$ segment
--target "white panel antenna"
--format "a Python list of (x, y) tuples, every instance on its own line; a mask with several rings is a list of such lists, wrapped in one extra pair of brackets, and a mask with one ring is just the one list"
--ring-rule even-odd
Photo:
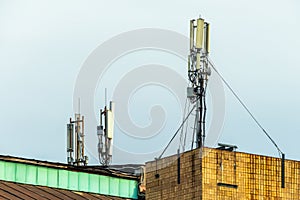
[[(114, 101), (113, 103), (111, 100), (109, 110), (106, 105), (104, 109), (105, 110), (100, 109), (100, 124), (97, 128), (98, 144), (98, 149), (99, 161), (101, 165), (108, 166), (112, 161), (112, 153), (113, 143), (114, 123)], [(105, 121), (103, 122), (103, 117)]]

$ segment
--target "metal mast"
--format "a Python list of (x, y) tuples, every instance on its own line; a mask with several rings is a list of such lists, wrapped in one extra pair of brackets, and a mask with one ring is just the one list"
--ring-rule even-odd
[[(82, 117), (80, 113), (76, 113), (78, 114), (75, 114), (75, 121), (74, 119), (73, 121), (71, 117), (68, 125), (67, 123), (67, 155), (68, 153), (67, 160), (68, 164), (73, 165), (75, 165), (79, 166), (84, 165), (84, 166), (88, 164), (88, 158), (85, 154), (84, 149), (84, 136), (85, 138), (84, 129), (84, 117), (83, 115)], [(75, 131), (74, 128), (74, 124), (75, 126)], [(75, 144), (75, 149), (74, 146), (74, 142)], [(75, 159), (74, 156), (74, 152), (75, 154)]]
[(211, 73), (211, 69), (210, 69), (207, 56), (208, 56), (210, 50), (209, 37), (209, 33), (210, 29), (209, 27), (209, 23), (206, 22), (201, 18), (190, 20), (190, 54), (188, 58), (188, 76), (191, 83), (191, 87), (188, 87), (187, 90), (188, 97), (197, 105), (196, 116), (196, 148), (200, 148), (204, 145), (205, 137), (205, 129), (206, 107), (206, 90), (208, 79)]
[[(100, 109), (100, 124), (97, 128), (98, 144), (98, 149), (99, 161), (102, 165), (107, 166), (111, 163), (112, 159), (113, 138), (114, 126), (114, 102), (110, 101), (110, 107), (105, 106), (104, 110)], [(102, 119), (104, 116), (104, 124)]]

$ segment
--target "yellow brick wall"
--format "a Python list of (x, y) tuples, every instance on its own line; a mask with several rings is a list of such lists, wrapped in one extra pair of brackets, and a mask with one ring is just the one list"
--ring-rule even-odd
[[(178, 184), (177, 161), (177, 155), (146, 163), (146, 199), (199, 199), (202, 191), (202, 200), (257, 200), (284, 200), (300, 200), (300, 161), (285, 160), (285, 188), (281, 188), (281, 160), (277, 158), (229, 151), (216, 149), (205, 148), (202, 152), (195, 150), (183, 153), (180, 157), (180, 184)], [(159, 177), (155, 177), (155, 174), (159, 174)]]

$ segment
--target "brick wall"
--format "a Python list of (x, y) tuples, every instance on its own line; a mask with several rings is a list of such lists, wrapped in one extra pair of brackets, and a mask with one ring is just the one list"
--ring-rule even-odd
[(300, 161), (285, 160), (285, 188), (281, 188), (281, 160), (277, 158), (229, 151), (216, 149), (205, 148), (201, 153), (199, 149), (183, 153), (180, 157), (180, 184), (178, 181), (178, 156), (176, 155), (164, 158), (159, 160), (146, 163), (146, 199), (180, 199), (227, 200), (257, 199), (300, 200)]

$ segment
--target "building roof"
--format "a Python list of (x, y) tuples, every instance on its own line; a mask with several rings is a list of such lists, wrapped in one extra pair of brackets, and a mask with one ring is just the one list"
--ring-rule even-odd
[(0, 155), (0, 160), (18, 163), (28, 164), (32, 165), (41, 166), (60, 169), (64, 169), (81, 172), (86, 172), (95, 174), (108, 175), (113, 177), (117, 177), (135, 180), (138, 180), (138, 177), (133, 174), (135, 173), (127, 173), (123, 171), (117, 170), (114, 168), (110, 168), (103, 166), (94, 165), (82, 166), (75, 166), (62, 163), (45, 161), (32, 159), (17, 157), (10, 156), (6, 155)]
[(103, 195), (92, 193), (73, 191), (48, 187), (44, 186), (39, 186), (24, 184), (17, 183), (5, 181), (0, 181), (0, 199), (6, 200), (7, 199), (13, 200), (16, 199), (25, 199), (48, 200), (69, 200), (73, 199), (80, 200), (88, 200), (86, 199), (95, 200), (123, 200), (127, 198), (124, 198), (116, 197), (105, 195)]
[[(77, 200), (81, 195), (83, 199), (133, 199), (138, 199), (138, 191), (139, 177), (131, 174), (122, 172), (104, 167), (100, 166), (73, 166), (65, 164), (29, 159), (0, 155), (0, 197), (5, 195), (10, 199), (19, 199), (26, 198), (26, 194), (39, 195), (45, 196), (44, 199), (48, 197), (44, 195), (54, 195), (47, 199), (75, 199), (73, 198), (74, 194)], [(62, 196), (72, 196), (70, 197), (60, 198), (56, 196)]]

